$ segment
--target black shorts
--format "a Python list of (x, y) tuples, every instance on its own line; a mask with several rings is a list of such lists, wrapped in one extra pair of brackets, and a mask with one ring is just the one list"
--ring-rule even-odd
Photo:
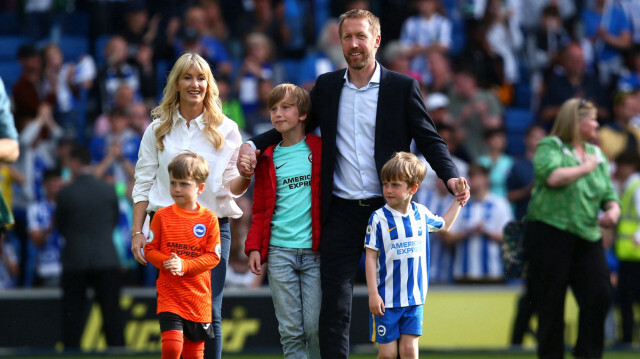
[(168, 312), (162, 312), (158, 314), (161, 332), (164, 332), (170, 330), (181, 330), (186, 338), (192, 341), (201, 341), (216, 337), (215, 336), (211, 323), (202, 323), (190, 321), (183, 318), (176, 314)]

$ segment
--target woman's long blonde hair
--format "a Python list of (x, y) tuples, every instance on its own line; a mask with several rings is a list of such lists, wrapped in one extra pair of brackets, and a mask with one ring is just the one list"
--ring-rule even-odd
[(217, 128), (222, 124), (224, 116), (222, 110), (222, 105), (219, 95), (219, 91), (210, 67), (206, 60), (196, 53), (188, 52), (180, 56), (169, 73), (166, 86), (163, 91), (163, 98), (159, 105), (152, 110), (151, 115), (154, 121), (160, 121), (155, 130), (157, 147), (160, 151), (164, 150), (163, 138), (169, 133), (173, 124), (173, 118), (177, 113), (179, 102), (178, 80), (193, 66), (197, 70), (203, 74), (207, 82), (207, 87), (204, 100), (203, 122), (205, 127), (203, 131), (204, 135), (213, 145), (216, 149), (220, 149), (223, 145), (225, 139)]
[(578, 98), (572, 98), (563, 103), (556, 117), (550, 133), (550, 135), (558, 136), (562, 142), (572, 145), (575, 145), (582, 141), (578, 124), (581, 119), (597, 111), (597, 109), (593, 103), (587, 100)]

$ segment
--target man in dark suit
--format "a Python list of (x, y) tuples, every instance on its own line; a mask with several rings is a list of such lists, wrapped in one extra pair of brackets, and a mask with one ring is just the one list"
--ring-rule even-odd
[(89, 166), (91, 157), (88, 149), (77, 147), (70, 152), (70, 168), (74, 177), (73, 182), (58, 192), (55, 219), (59, 231), (66, 240), (62, 255), (63, 273), (62, 279), (63, 299), (63, 342), (66, 349), (78, 349), (86, 318), (87, 300), (86, 289), (90, 286), (94, 288), (96, 299), (100, 305), (104, 322), (103, 326), (108, 346), (124, 346), (123, 325), (119, 304), (120, 296), (120, 283), (118, 275), (120, 265), (113, 239), (113, 232), (118, 222), (119, 214), (118, 202), (114, 187), (94, 177)]
[[(438, 134), (425, 108), (417, 82), (410, 77), (389, 71), (375, 61), (375, 55), (380, 45), (380, 26), (378, 18), (366, 10), (351, 10), (340, 16), (339, 34), (348, 68), (319, 76), (311, 93), (312, 111), (308, 128), (313, 129), (320, 125), (322, 140), (322, 220), (321, 263), (322, 303), (320, 325), (320, 345), (322, 358), (347, 358), (349, 354), (349, 339), (353, 281), (363, 249), (365, 232), (370, 214), (384, 205), (380, 172), (384, 163), (397, 151), (409, 151), (412, 138), (419, 149), (451, 191), (465, 203), (469, 196), (469, 187), (459, 193), (454, 189), (458, 172), (450, 157), (446, 144)], [(281, 141), (277, 131), (272, 130), (253, 139), (241, 147), (240, 155), (248, 155), (254, 159), (258, 151)], [(253, 175), (253, 168), (238, 167), (239, 171), (246, 176)]]

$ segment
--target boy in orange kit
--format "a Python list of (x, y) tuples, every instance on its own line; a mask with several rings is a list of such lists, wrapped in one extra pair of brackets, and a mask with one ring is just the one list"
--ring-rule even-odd
[(168, 167), (170, 178), (170, 189), (174, 204), (157, 211), (152, 220), (145, 250), (146, 259), (160, 270), (157, 282), (157, 312), (160, 322), (162, 345), (162, 359), (176, 358), (204, 358), (204, 340), (213, 337), (213, 329), (211, 325), (211, 283), (210, 270), (220, 262), (220, 235), (218, 219), (215, 213), (197, 203), (197, 196), (203, 192), (209, 172), (207, 161), (193, 152), (188, 151), (175, 157)]

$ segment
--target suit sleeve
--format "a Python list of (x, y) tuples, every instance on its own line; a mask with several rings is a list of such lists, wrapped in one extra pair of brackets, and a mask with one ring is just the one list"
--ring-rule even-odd
[(219, 223), (217, 217), (213, 216), (209, 226), (210, 230), (207, 234), (207, 239), (205, 251), (201, 256), (192, 259), (182, 258), (183, 262), (183, 272), (187, 275), (193, 276), (212, 269), (220, 262), (220, 234)]
[(252, 212), (252, 222), (245, 241), (245, 254), (248, 256), (250, 252), (255, 250), (262, 251), (264, 221), (266, 220), (265, 187), (266, 183), (268, 182), (266, 176), (268, 176), (268, 160), (262, 155), (258, 163), (255, 177)]
[(427, 112), (418, 84), (416, 80), (412, 80), (410, 93), (406, 101), (408, 121), (411, 133), (419, 150), (424, 156), (436, 173), (440, 179), (446, 183), (448, 179), (459, 177), (458, 171), (452, 160), (447, 146), (445, 142), (437, 132), (435, 125)]
[(257, 149), (258, 149), (262, 152), (267, 148), (272, 145), (278, 144), (282, 140), (282, 136), (276, 129), (272, 129), (250, 139), (255, 145)]

